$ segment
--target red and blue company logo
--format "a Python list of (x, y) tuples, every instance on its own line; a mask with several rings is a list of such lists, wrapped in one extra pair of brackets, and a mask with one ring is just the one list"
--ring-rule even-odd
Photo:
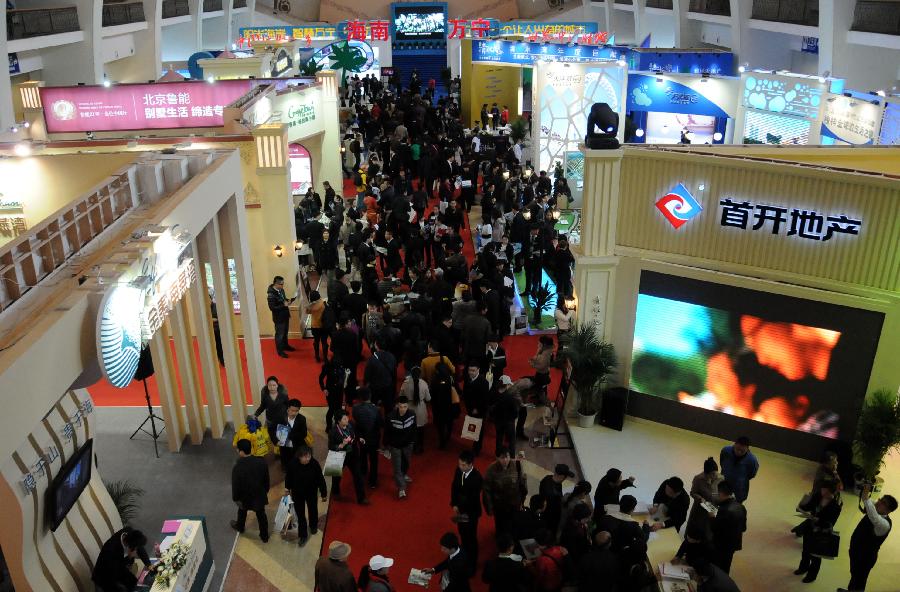
[(656, 206), (674, 228), (679, 228), (688, 221), (697, 216), (703, 209), (699, 202), (695, 199), (684, 185), (680, 183), (656, 202)]

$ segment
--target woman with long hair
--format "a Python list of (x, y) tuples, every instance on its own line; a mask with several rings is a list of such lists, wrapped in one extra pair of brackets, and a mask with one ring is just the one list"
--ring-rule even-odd
[(258, 418), (264, 411), (266, 414), (266, 425), (272, 442), (276, 444), (277, 440), (275, 435), (275, 431), (278, 425), (287, 423), (287, 410), (289, 398), (286, 387), (280, 383), (277, 377), (273, 375), (268, 377), (264, 386), (262, 387), (260, 397), (260, 404), (253, 415)]
[(417, 430), (414, 451), (420, 453), (424, 452), (424, 428), (428, 421), (428, 411), (426, 403), (432, 400), (428, 384), (421, 377), (421, 368), (418, 366), (412, 366), (400, 389), (400, 395), (405, 396), (409, 399), (411, 408), (415, 411)]
[(389, 569), (393, 564), (395, 560), (379, 555), (375, 555), (370, 560), (368, 564), (363, 566), (360, 573), (357, 584), (360, 592), (394, 592), (394, 587), (390, 582), (388, 576)]

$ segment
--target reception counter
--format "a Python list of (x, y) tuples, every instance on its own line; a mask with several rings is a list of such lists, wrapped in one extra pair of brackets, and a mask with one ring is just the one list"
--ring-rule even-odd
[(138, 592), (206, 592), (215, 568), (208, 542), (209, 538), (205, 518), (197, 516), (184, 516), (167, 519), (162, 527), (159, 556), (172, 544), (178, 542), (188, 547), (187, 562), (169, 582), (166, 587), (154, 579), (153, 574), (143, 574), (137, 589)]

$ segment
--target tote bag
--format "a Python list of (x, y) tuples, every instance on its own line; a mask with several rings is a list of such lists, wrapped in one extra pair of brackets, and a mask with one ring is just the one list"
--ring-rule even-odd
[(340, 477), (342, 474), (347, 451), (339, 451), (329, 450), (327, 455), (323, 472), (325, 476)]
[(461, 436), (461, 438), (473, 441), (478, 441), (482, 428), (483, 418), (476, 418), (469, 415), (466, 415), (463, 425)]

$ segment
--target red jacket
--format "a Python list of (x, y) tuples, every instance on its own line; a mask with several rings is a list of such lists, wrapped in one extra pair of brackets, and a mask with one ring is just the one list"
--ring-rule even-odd
[(531, 566), (535, 581), (537, 590), (543, 592), (551, 592), (560, 590), (563, 583), (563, 568), (562, 564), (565, 559), (565, 550), (559, 546), (551, 546), (543, 549), (541, 555), (537, 557)]

